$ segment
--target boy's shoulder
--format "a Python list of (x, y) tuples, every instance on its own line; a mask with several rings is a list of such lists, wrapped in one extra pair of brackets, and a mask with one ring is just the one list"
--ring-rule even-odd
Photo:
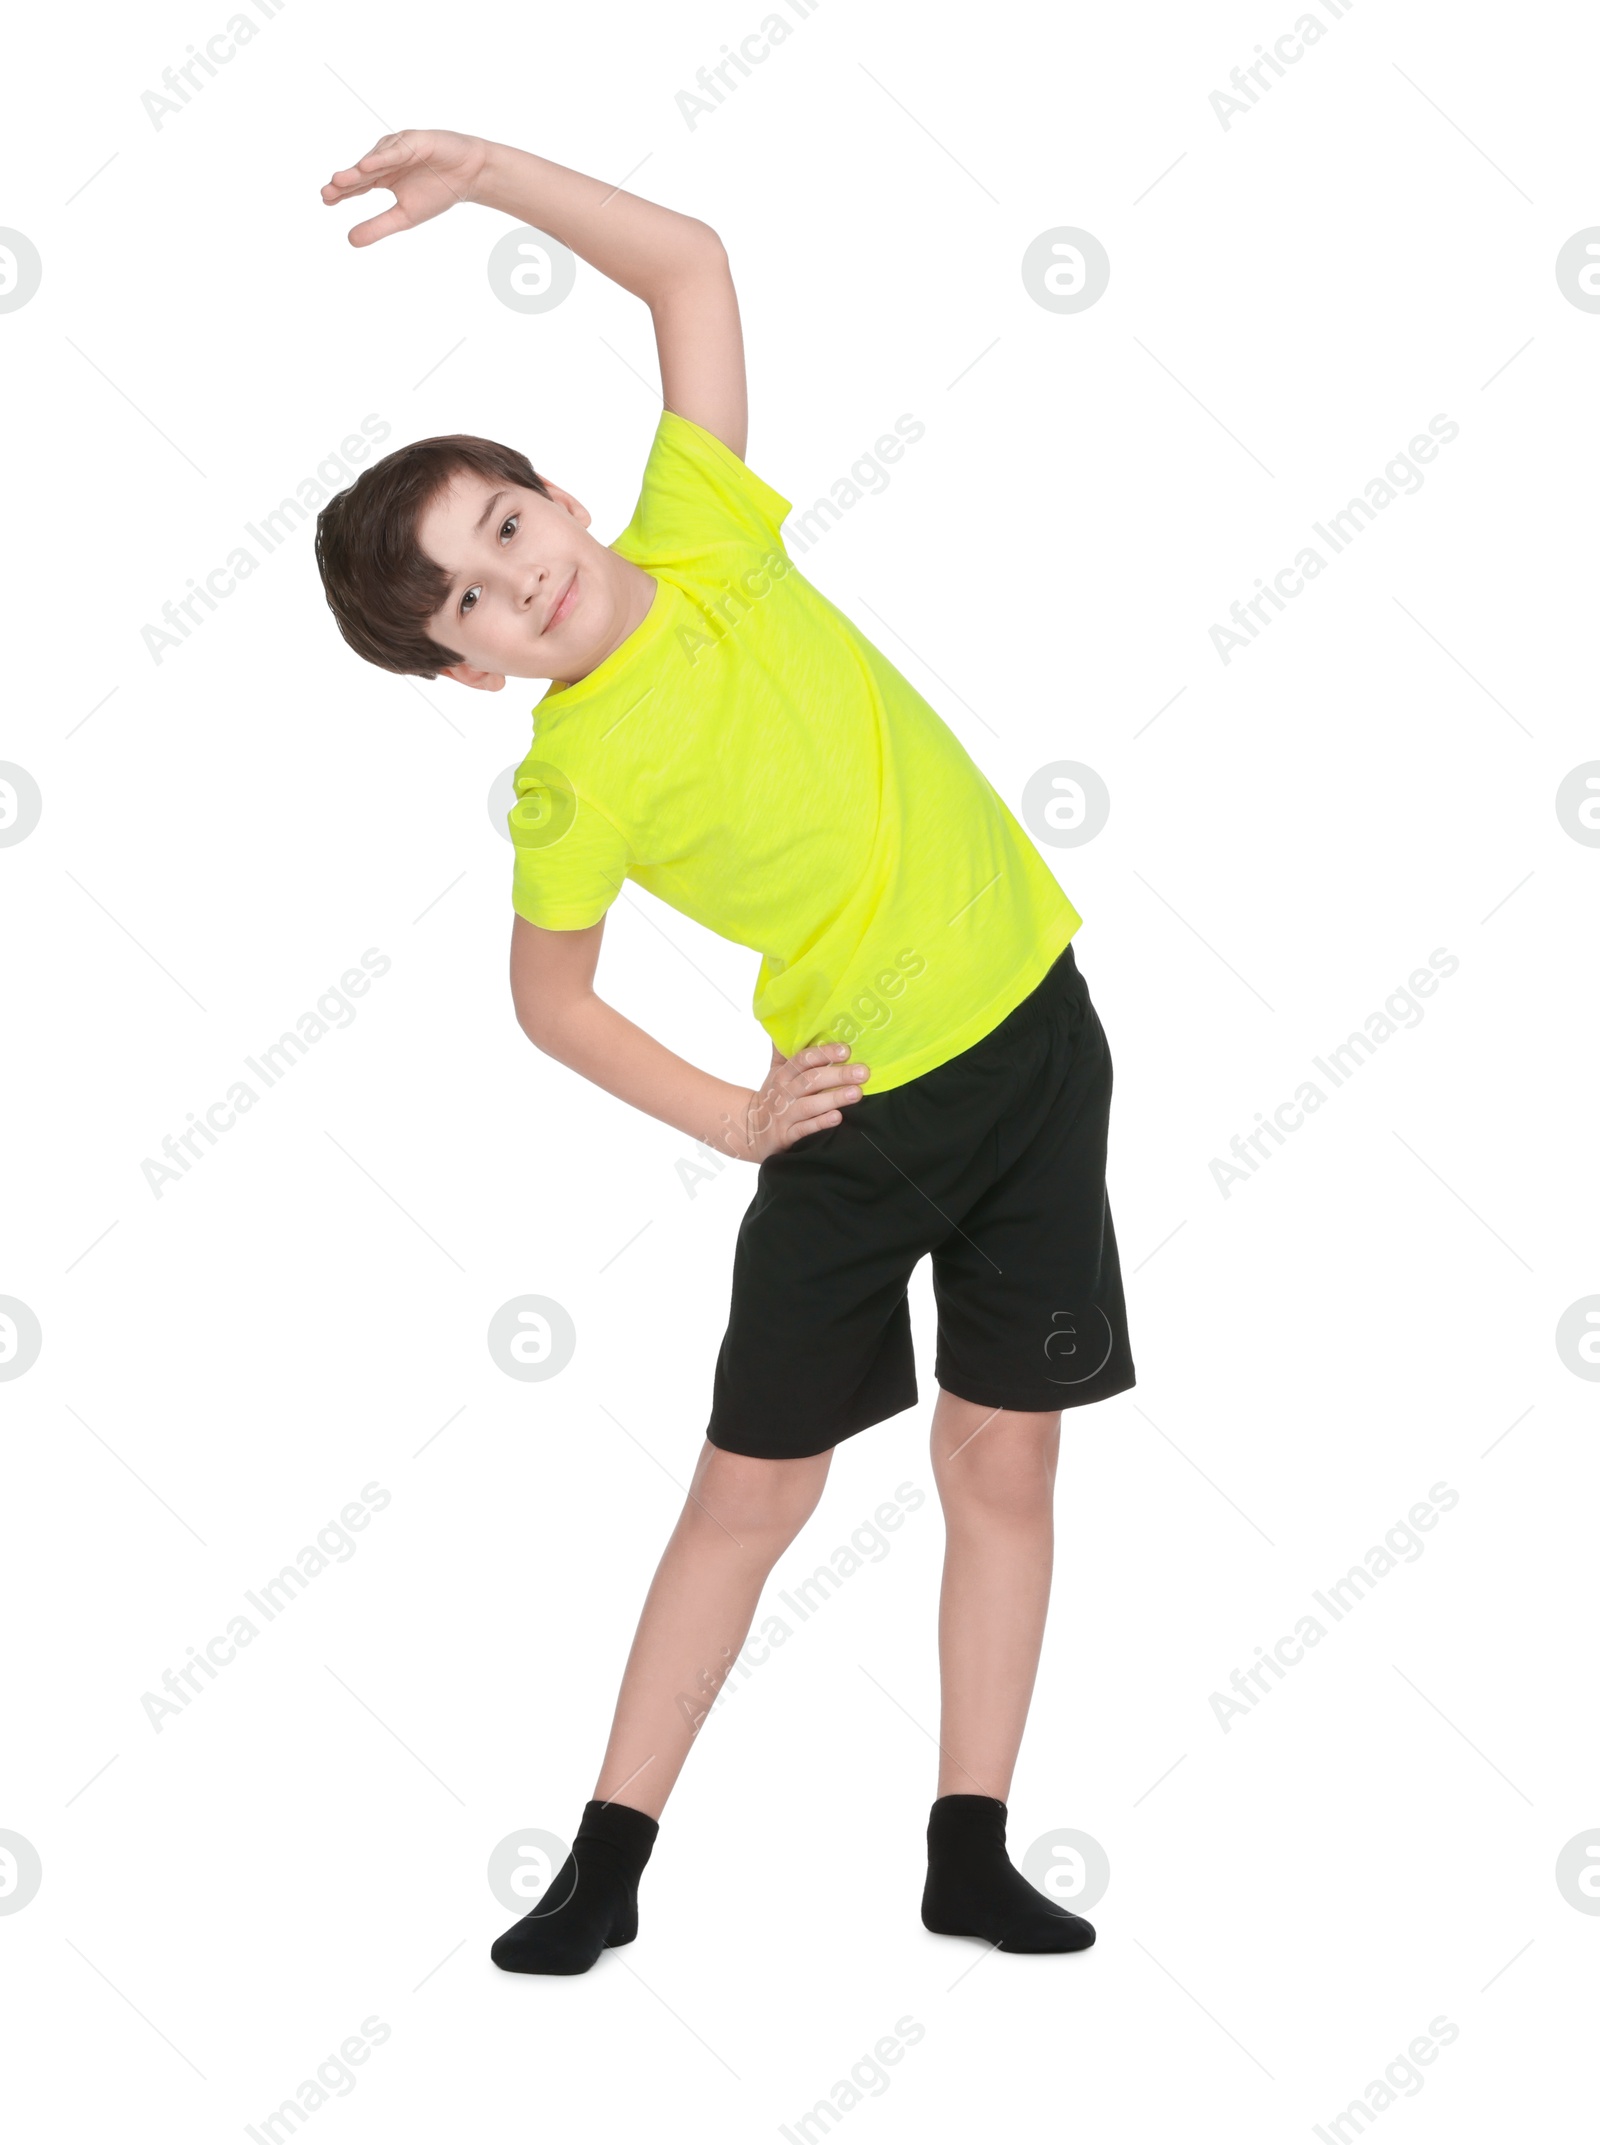
[(632, 516), (611, 547), (647, 571), (654, 564), (683, 566), (732, 545), (782, 550), (781, 528), (794, 503), (759, 476), (719, 438), (692, 420), (664, 406), (651, 444)]

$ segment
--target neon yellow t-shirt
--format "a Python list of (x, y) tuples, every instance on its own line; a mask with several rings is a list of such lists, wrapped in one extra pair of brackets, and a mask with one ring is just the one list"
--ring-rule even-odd
[(712, 434), (677, 413), (663, 410), (632, 519), (612, 547), (658, 582), (643, 622), (584, 679), (551, 687), (536, 708), (534, 746), (515, 772), (513, 908), (531, 923), (555, 930), (593, 925), (629, 879), (716, 933), (761, 954), (752, 1011), (785, 1058), (815, 1041), (846, 1041), (873, 1068), (866, 1092), (886, 1092), (946, 1061), (987, 1035), (1040, 981), (1082, 922), (1030, 839), (938, 713), (788, 558), (779, 529), (793, 507)]

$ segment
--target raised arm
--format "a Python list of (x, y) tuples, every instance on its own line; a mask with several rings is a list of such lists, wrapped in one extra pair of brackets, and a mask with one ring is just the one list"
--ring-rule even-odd
[(496, 209), (552, 237), (649, 306), (655, 328), (664, 406), (709, 431), (743, 459), (747, 440), (748, 408), (741, 324), (728, 256), (715, 230), (700, 221), (523, 150), (443, 130), (409, 130), (382, 138), (356, 165), (334, 174), (321, 196), (330, 206), (380, 187), (395, 194), (394, 206), (351, 229), (348, 239), (359, 248), (430, 219), (459, 202), (470, 202)]

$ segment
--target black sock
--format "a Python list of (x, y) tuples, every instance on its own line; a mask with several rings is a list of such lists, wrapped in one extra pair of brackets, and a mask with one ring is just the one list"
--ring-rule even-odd
[(534, 1909), (493, 1943), (490, 1954), (493, 1963), (511, 1973), (577, 1974), (591, 1969), (603, 1949), (632, 1942), (637, 1933), (637, 1885), (658, 1833), (658, 1821), (629, 1805), (591, 1800), (586, 1806), (570, 1853)]
[(928, 1871), (921, 1909), (924, 1926), (935, 1933), (979, 1937), (1010, 1953), (1064, 1952), (1085, 1949), (1095, 1941), (1094, 1926), (1037, 1891), (1010, 1862), (1005, 1843), (1007, 1804), (994, 1798), (968, 1794), (944, 1795), (933, 1802), (928, 1827)]

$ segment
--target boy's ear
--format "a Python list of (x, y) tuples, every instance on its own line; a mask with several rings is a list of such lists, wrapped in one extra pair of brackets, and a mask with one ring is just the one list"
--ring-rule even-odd
[(478, 690), (497, 691), (502, 689), (506, 682), (505, 675), (490, 673), (463, 662), (445, 668), (440, 674), (451, 678), (460, 684)]
[(581, 527), (586, 529), (591, 526), (592, 517), (588, 509), (572, 494), (545, 478), (548, 495), (554, 503), (564, 508)]

